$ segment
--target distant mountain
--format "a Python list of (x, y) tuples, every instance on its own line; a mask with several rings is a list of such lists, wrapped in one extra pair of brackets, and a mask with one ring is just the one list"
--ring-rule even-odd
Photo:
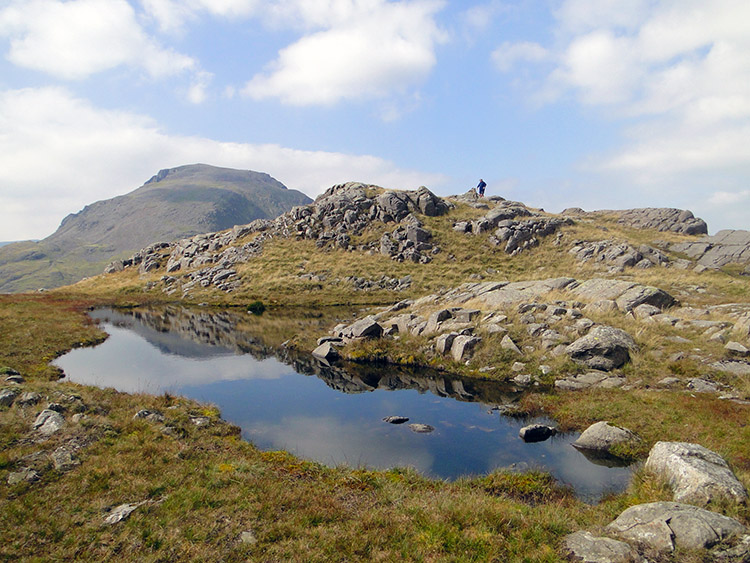
[(0, 292), (16, 292), (57, 287), (75, 282), (87, 276), (97, 274), (112, 260), (132, 255), (137, 250), (155, 242), (167, 242), (207, 232), (218, 231), (261, 218), (272, 219), (296, 206), (310, 203), (311, 199), (299, 191), (287, 189), (283, 184), (264, 173), (196, 164), (161, 170), (141, 187), (128, 194), (88, 205), (80, 212), (67, 216), (54, 234), (38, 242), (19, 242), (0, 247)]

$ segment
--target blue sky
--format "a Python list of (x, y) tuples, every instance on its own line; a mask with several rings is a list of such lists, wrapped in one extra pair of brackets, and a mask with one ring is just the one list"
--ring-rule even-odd
[(426, 185), (441, 196), (463, 192), (485, 178), (489, 193), (555, 212), (574, 205), (588, 210), (657, 206), (687, 208), (708, 221), (710, 230), (750, 227), (750, 4), (745, 0), (559, 0), (553, 1), (323, 0), (0, 0), (0, 241), (45, 237), (55, 230), (64, 216), (92, 202), (133, 191), (160, 169), (198, 162), (262, 171), (313, 197), (334, 183), (356, 180), (404, 190)]

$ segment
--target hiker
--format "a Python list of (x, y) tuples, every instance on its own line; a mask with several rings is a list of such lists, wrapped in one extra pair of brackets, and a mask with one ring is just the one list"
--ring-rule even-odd
[(480, 178), (479, 185), (478, 183), (477, 189), (480, 197), (484, 197), (485, 190), (486, 184), (483, 179)]

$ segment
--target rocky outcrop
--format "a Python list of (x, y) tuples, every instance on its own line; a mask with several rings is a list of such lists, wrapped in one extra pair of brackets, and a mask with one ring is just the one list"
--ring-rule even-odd
[(606, 531), (623, 539), (662, 553), (673, 552), (677, 547), (688, 549), (706, 549), (732, 537), (742, 534), (746, 531), (745, 527), (735, 519), (691, 505), (672, 502), (657, 502), (633, 506), (626, 510), (614, 521), (606, 527)]
[(562, 211), (560, 215), (582, 218), (604, 216), (615, 216), (619, 224), (632, 228), (641, 229), (652, 229), (662, 232), (666, 231), (691, 235), (707, 234), (708, 230), (705, 221), (695, 217), (691, 211), (671, 208), (640, 208), (621, 210), (602, 210), (587, 212), (579, 208), (569, 208)]
[[(489, 237), (488, 242), (494, 246), (503, 246), (506, 254), (515, 255), (526, 249), (537, 246), (542, 238), (553, 234), (564, 225), (572, 225), (572, 221), (567, 218), (549, 217), (543, 216), (520, 203), (507, 201), (501, 201), (484, 216), (474, 221), (459, 221), (454, 223), (453, 229), (457, 231), (476, 235), (495, 230)], [(518, 219), (518, 217), (529, 217), (533, 217), (528, 219)]]
[(722, 498), (743, 503), (748, 499), (748, 493), (734, 475), (725, 460), (716, 453), (696, 444), (677, 442), (658, 442), (653, 446), (644, 468), (664, 477), (672, 488), (675, 501), (703, 504)]
[(637, 345), (630, 335), (623, 330), (607, 326), (595, 326), (587, 335), (580, 338), (567, 347), (566, 352), (572, 360), (589, 368), (610, 371), (620, 367), (629, 361), (631, 351), (637, 350)]
[(686, 269), (692, 264), (688, 261), (672, 259), (661, 251), (644, 243), (637, 248), (626, 242), (609, 239), (596, 241), (575, 241), (569, 252), (580, 262), (606, 265), (611, 273), (621, 272), (626, 268), (647, 269), (655, 266), (666, 267), (675, 267), (681, 269)]
[(273, 238), (290, 238), (314, 240), (318, 249), (335, 248), (354, 250), (352, 238), (361, 234), (374, 220), (386, 223), (403, 222), (380, 240), (357, 246), (355, 250), (382, 253), (400, 261), (408, 260), (420, 263), (427, 263), (440, 249), (431, 242), (432, 234), (424, 228), (417, 215), (436, 216), (447, 212), (452, 205), (423, 187), (415, 191), (385, 191), (375, 196), (380, 187), (351, 182), (331, 187), (311, 204), (296, 207), (273, 220), (260, 219), (225, 231), (203, 234), (171, 243), (160, 243), (141, 250), (130, 259), (114, 262), (105, 269), (106, 274), (137, 266), (142, 274), (165, 268), (167, 273), (160, 280), (166, 293), (170, 295), (180, 289), (184, 295), (196, 286), (205, 287), (213, 286), (228, 293), (236, 288), (236, 264), (245, 262), (261, 254), (264, 243)]
[(694, 241), (675, 243), (669, 246), (670, 251), (682, 253), (695, 260), (701, 265), (707, 268), (718, 269), (730, 263), (750, 264), (750, 231), (742, 230), (723, 230), (711, 236), (706, 236)]

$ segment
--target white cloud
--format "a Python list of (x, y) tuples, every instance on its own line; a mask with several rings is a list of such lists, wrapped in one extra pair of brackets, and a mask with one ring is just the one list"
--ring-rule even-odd
[(710, 204), (719, 206), (728, 205), (734, 205), (746, 202), (750, 202), (750, 190), (742, 190), (738, 192), (715, 191), (710, 197), (709, 202)]
[(505, 42), (492, 52), (492, 59), (495, 65), (500, 71), (505, 72), (512, 70), (515, 65), (520, 62), (541, 62), (550, 58), (550, 52), (538, 43), (530, 42), (517, 42), (515, 43)]
[[(552, 45), (547, 47), (548, 57), (539, 60), (555, 63), (552, 71), (539, 66), (547, 85), (534, 97), (552, 103), (572, 96), (585, 108), (596, 110), (622, 129), (622, 145), (614, 150), (588, 156), (585, 168), (638, 197), (652, 201), (667, 193), (678, 197), (681, 202), (698, 212), (706, 208), (714, 217), (729, 218), (735, 227), (750, 227), (730, 203), (732, 197), (740, 198), (750, 181), (750, 61), (749, 4), (743, 0), (717, 0), (710, 3), (698, 0), (637, 0), (625, 3), (614, 0), (565, 0), (557, 12)], [(523, 54), (528, 47), (524, 42), (501, 45), (500, 69), (512, 62), (514, 49)]]
[(102, 110), (60, 88), (29, 89), (0, 91), (0, 196), (0, 241), (44, 237), (52, 233), (62, 218), (90, 203), (132, 191), (160, 169), (198, 162), (267, 172), (291, 188), (298, 189), (314, 197), (335, 183), (357, 180), (394, 188), (413, 189), (423, 184), (433, 187), (444, 180), (442, 176), (401, 169), (391, 162), (373, 156), (314, 151), (305, 151), (268, 144), (263, 145), (220, 142), (202, 137), (171, 136), (160, 130), (151, 118), (127, 112)]
[(265, 73), (254, 76), (245, 86), (244, 94), (255, 99), (278, 98), (285, 103), (295, 105), (326, 105), (349, 99), (371, 99), (384, 98), (393, 93), (403, 92), (423, 81), (436, 62), (435, 47), (445, 37), (434, 21), (434, 14), (441, 9), (442, 3), (431, 1), (420, 1), (393, 3), (380, 0), (358, 1), (340, 0), (336, 2), (307, 2), (293, 3), (293, 11), (302, 22), (325, 29), (307, 35), (280, 51), (278, 59), (270, 65)]
[(7, 57), (15, 65), (43, 72), (63, 79), (76, 80), (122, 65), (143, 69), (153, 77), (174, 75), (194, 68), (197, 64), (189, 57), (163, 47), (145, 33), (136, 20), (136, 13), (126, 0), (75, 0), (64, 2), (57, 0), (15, 0), (0, 12), (0, 36), (7, 36), (11, 42)]

